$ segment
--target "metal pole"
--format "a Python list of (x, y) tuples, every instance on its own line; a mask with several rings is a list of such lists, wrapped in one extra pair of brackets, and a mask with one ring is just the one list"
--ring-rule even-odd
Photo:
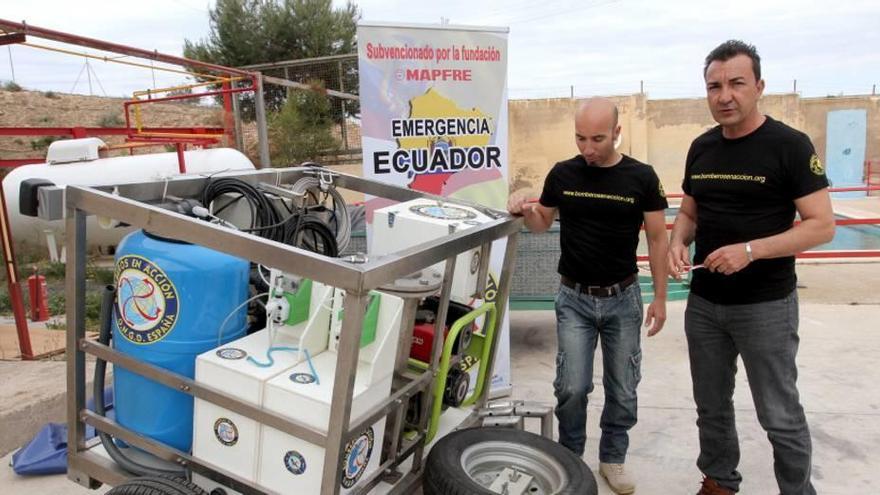
[(100, 50), (138, 57), (149, 60), (154, 60), (171, 64), (191, 67), (233, 75), (250, 77), (252, 74), (244, 70), (232, 68), (177, 56), (163, 54), (156, 51), (151, 51), (71, 34), (39, 27), (29, 24), (0, 19), (0, 28), (13, 32), (22, 32), (27, 35)]
[[(347, 136), (346, 115), (346, 110), (345, 99), (340, 99), (341, 109), (341, 119), (340, 123), (341, 127), (341, 135), (343, 142), (343, 149), (347, 150), (349, 149)], [(342, 61), (337, 62), (338, 66), (339, 92), (345, 92), (345, 89), (343, 79), (343, 70)]]
[[(514, 232), (506, 239), (506, 248), (499, 280), (499, 290), (496, 300), (497, 315), (496, 324), (502, 328), (507, 309), (513, 271), (515, 267), (516, 247), (518, 240), (519, 232)], [(481, 363), (481, 366), (487, 366), (487, 372), (488, 382), (491, 384), (494, 373), (494, 364), (497, 352), (497, 345), (501, 332), (496, 330), (493, 337), (493, 342), (490, 344), (493, 348), (493, 352), (489, 356), (489, 363)], [(491, 387), (490, 385), (484, 388), (482, 396), (478, 398), (475, 407), (478, 410), (484, 408), (488, 399)]]
[(12, 56), (11, 47), (10, 45), (7, 45), (9, 60), (12, 78), (12, 82), (16, 82), (14, 67)]
[(263, 90), (263, 77), (262, 73), (257, 72), (254, 77), (256, 121), (259, 147), (260, 163), (257, 168), (270, 168), (271, 164), (269, 152), (268, 134), (265, 105)]
[[(343, 452), (350, 436), (351, 407), (353, 400), (353, 392), (359, 354), (364, 310), (369, 293), (359, 294), (352, 292), (346, 292), (343, 304), (345, 312), (338, 346), (329, 422), (330, 427), (327, 433), (321, 488), (321, 495), (337, 495), (340, 489), (339, 474), (343, 466)], [(380, 455), (381, 447), (377, 447), (376, 455)]]
[[(240, 108), (240, 102), (239, 93), (232, 94), (232, 103), (234, 127), (235, 139), (234, 145), (239, 151), (244, 152), (244, 146), (242, 132), (242, 126)], [(237, 83), (233, 82), (233, 89)]]
[(93, 94), (91, 79), (91, 70), (90, 65), (88, 59), (86, 59), (85, 65), (87, 77), (89, 88), (89, 95), (92, 96)]
[(86, 259), (86, 215), (84, 211), (68, 206), (66, 224), (67, 246), (68, 257), (65, 276), (67, 320), (67, 412), (68, 434), (68, 478), (84, 486), (90, 486), (89, 475), (76, 469), (76, 455), (85, 449), (85, 424), (81, 421), (80, 413), (85, 407), (85, 353), (79, 348), (79, 342), (85, 337), (85, 295), (86, 285), (85, 281)]
[(30, 360), (35, 357), (32, 350), (23, 299), (15, 259), (12, 234), (8, 216), (6, 199), (2, 187), (0, 187), (0, 237), (2, 237), (2, 247), (7, 276), (7, 284), (15, 321), (21, 355), (23, 360)]

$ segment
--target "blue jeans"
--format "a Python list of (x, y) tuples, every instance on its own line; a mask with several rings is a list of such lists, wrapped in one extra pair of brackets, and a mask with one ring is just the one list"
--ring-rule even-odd
[(700, 453), (697, 463), (700, 470), (723, 486), (737, 492), (742, 478), (737, 469), (740, 453), (735, 423), (733, 397), (738, 355), (742, 357), (758, 419), (773, 447), (775, 476), (782, 495), (814, 495), (816, 491), (811, 483), (811, 438), (796, 385), (797, 371), (795, 360), (798, 348), (798, 294), (794, 291), (783, 299), (761, 303), (738, 305), (719, 305), (690, 293), (685, 314), (685, 328), (688, 344), (694, 398), (697, 405)]
[(593, 389), (593, 362), (597, 343), (601, 340), (603, 361), (603, 382), (605, 402), (600, 423), (602, 434), (599, 446), (600, 461), (606, 463), (624, 463), (629, 442), (628, 431), (637, 422), (637, 400), (636, 389), (641, 377), (640, 329), (643, 316), (642, 298), (638, 283), (633, 283), (618, 295), (602, 298), (587, 295), (565, 286), (561, 286), (556, 301), (558, 347), (554, 388), (557, 404), (555, 411), (559, 424), (559, 442), (579, 456), (583, 455), (586, 438), (585, 430), (588, 395)]

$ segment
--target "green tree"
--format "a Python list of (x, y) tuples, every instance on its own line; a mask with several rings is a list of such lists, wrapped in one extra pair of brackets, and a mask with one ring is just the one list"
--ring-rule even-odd
[(272, 162), (279, 166), (287, 166), (296, 165), (304, 161), (320, 161), (323, 155), (337, 151), (340, 144), (331, 132), (334, 125), (332, 108), (328, 99), (324, 93), (322, 82), (318, 80), (309, 81), (314, 90), (291, 90), (282, 109), (270, 117), (269, 130), (272, 146)]
[[(201, 41), (184, 40), (184, 57), (222, 65), (236, 67), (254, 64), (353, 53), (356, 49), (356, 24), (361, 14), (352, 2), (341, 8), (334, 8), (330, 0), (217, 0), (215, 7), (210, 11), (210, 35)], [(275, 85), (266, 85), (264, 95), (268, 111), (277, 111), (282, 107), (287, 95), (286, 89)], [(319, 78), (324, 81), (323, 87), (333, 87), (339, 75), (335, 64), (331, 70), (323, 70), (321, 74), (306, 74), (302, 80)], [(253, 95), (244, 92), (242, 109), (246, 117), (253, 117)], [(333, 118), (339, 122), (343, 116), (337, 111)], [(357, 111), (352, 104), (346, 113), (351, 114)], [(343, 74), (348, 80), (352, 74)]]

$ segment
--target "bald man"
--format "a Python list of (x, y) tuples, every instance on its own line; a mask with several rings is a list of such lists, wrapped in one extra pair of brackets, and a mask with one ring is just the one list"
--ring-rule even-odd
[(637, 421), (637, 386), (641, 377), (640, 327), (643, 320), (643, 304), (638, 281), (637, 250), (640, 228), (645, 225), (655, 295), (644, 317), (648, 337), (661, 331), (666, 318), (666, 263), (667, 239), (664, 213), (667, 203), (659, 180), (653, 168), (617, 151), (614, 144), (621, 134), (617, 108), (608, 99), (592, 98), (578, 108), (575, 118), (575, 138), (580, 154), (555, 165), (546, 178), (539, 202), (530, 204), (524, 191), (512, 194), (507, 207), (511, 214), (522, 215), (528, 230), (537, 233), (546, 231), (559, 213), (561, 252), (558, 268), (561, 278), (556, 304), (558, 348), (554, 386), (560, 443), (578, 455), (583, 456), (586, 438), (585, 426), (588, 395), (593, 389), (593, 363), (596, 346), (601, 341), (603, 360), (603, 385), (606, 398), (600, 424), (602, 432), (599, 448), (600, 472), (615, 493), (628, 494), (635, 491), (635, 483), (625, 469), (625, 458), (629, 443), (628, 431)]

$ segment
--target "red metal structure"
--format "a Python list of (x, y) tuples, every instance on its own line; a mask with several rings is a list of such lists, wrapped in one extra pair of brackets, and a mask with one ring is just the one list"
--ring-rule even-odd
[[(220, 142), (220, 137), (234, 138), (232, 127), (232, 94), (254, 90), (259, 87), (258, 74), (242, 70), (85, 37), (29, 25), (24, 22), (15, 22), (0, 18), (0, 44), (25, 44), (30, 36), (183, 67), (189, 71), (198, 70), (222, 76), (206, 76), (221, 89), (201, 93), (155, 98), (150, 95), (144, 100), (136, 98), (125, 102), (126, 128), (90, 128), (84, 127), (62, 128), (28, 128), (22, 127), (0, 128), (0, 136), (60, 136), (78, 138), (93, 136), (126, 136), (126, 143), (111, 148), (127, 148), (131, 153), (136, 146), (170, 145), (176, 148), (180, 172), (185, 173), (184, 151), (187, 145), (209, 146)], [(225, 112), (224, 127), (216, 128), (171, 128), (131, 126), (128, 111), (131, 106), (190, 98), (200, 98), (204, 96), (222, 96)], [(6, 206), (6, 200), (0, 187), (0, 243), (4, 258), (10, 297), (14, 314), (22, 360), (35, 359), (29, 336), (19, 277), (14, 255), (13, 242)], [(44, 162), (44, 157), (9, 160), (0, 160), (0, 168)], [(251, 81), (250, 87), (235, 88), (230, 83), (230, 79)]]

